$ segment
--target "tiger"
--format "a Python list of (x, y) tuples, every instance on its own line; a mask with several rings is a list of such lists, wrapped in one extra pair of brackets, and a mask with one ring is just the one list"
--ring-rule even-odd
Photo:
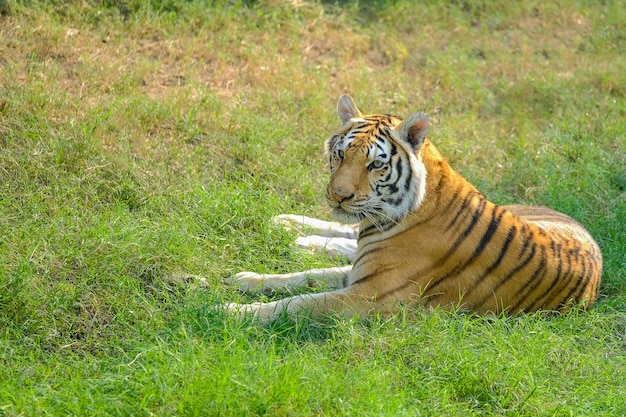
[(226, 305), (230, 311), (252, 314), (265, 322), (307, 310), (316, 316), (335, 313), (365, 315), (375, 312), (392, 314), (404, 305), (467, 311), (475, 314), (512, 315), (537, 311), (561, 311), (574, 306), (586, 309), (597, 300), (602, 272), (602, 256), (598, 245), (587, 230), (569, 216), (545, 207), (524, 205), (498, 205), (490, 201), (448, 163), (427, 137), (430, 130), (429, 117), (421, 110), (404, 119), (387, 114), (363, 114), (349, 95), (342, 95), (336, 107), (342, 127), (325, 141), (325, 148), (331, 176), (325, 191), (325, 198), (337, 222), (329, 222), (297, 215), (283, 215), (276, 218), (278, 223), (297, 230), (313, 229), (314, 235), (301, 237), (299, 245), (342, 256), (353, 262), (349, 265), (285, 274), (264, 274), (242, 272), (226, 279), (226, 283), (248, 292), (270, 292), (322, 286), (322, 292), (306, 292), (274, 301)]

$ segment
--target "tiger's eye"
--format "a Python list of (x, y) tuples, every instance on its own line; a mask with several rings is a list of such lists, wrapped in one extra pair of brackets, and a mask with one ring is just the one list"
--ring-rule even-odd
[(385, 164), (384, 162), (379, 160), (375, 160), (371, 165), (374, 169), (381, 169)]
[(345, 154), (344, 150), (340, 149), (336, 151), (336, 155), (338, 159), (343, 160), (345, 156)]

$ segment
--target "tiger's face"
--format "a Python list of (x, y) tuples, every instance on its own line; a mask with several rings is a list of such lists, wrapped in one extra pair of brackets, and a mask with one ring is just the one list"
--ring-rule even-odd
[(387, 223), (396, 223), (412, 210), (416, 208), (422, 200), (425, 188), (426, 172), (419, 155), (419, 150), (428, 131), (428, 121), (425, 113), (416, 113), (404, 121), (389, 115), (375, 115), (363, 116), (349, 96), (342, 96), (339, 102), (338, 111), (343, 124), (340, 131), (328, 139), (326, 146), (331, 174), (329, 183), (326, 190), (326, 197), (335, 217), (344, 222), (355, 223), (367, 219), (380, 230)]

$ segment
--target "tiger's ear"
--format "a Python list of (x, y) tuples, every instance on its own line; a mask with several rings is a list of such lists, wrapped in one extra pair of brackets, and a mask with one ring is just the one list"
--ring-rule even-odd
[(410, 143), (414, 150), (417, 151), (422, 145), (430, 129), (429, 120), (427, 114), (423, 112), (416, 112), (404, 120), (396, 129), (400, 136), (400, 138)]
[(350, 119), (355, 118), (362, 118), (362, 113), (358, 109), (355, 104), (352, 98), (348, 95), (342, 95), (339, 100), (337, 108), (338, 114), (340, 119), (343, 124), (347, 123)]

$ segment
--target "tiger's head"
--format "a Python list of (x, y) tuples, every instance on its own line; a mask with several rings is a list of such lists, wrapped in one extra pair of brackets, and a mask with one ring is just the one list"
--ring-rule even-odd
[(338, 102), (338, 114), (342, 124), (340, 130), (326, 141), (326, 151), (329, 159), (330, 171), (330, 179), (326, 191), (326, 198), (336, 218), (347, 223), (355, 223), (366, 219), (380, 230), (388, 223), (396, 223), (421, 204), (425, 193), (426, 170), (421, 158), (420, 151), (429, 130), (428, 116), (422, 112), (415, 113), (403, 120), (393, 116), (380, 114), (364, 115), (358, 109), (350, 96), (344, 94)]

